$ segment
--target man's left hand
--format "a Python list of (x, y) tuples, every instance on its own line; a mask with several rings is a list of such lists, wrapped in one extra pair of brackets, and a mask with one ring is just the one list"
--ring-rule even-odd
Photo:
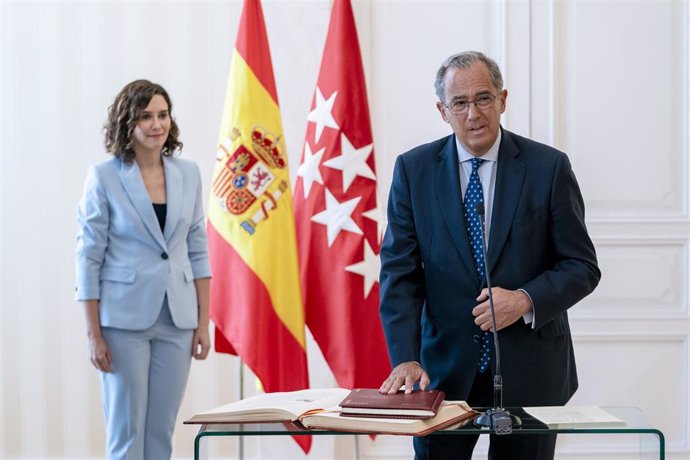
[[(509, 290), (499, 287), (493, 287), (492, 289), (497, 329), (500, 330), (510, 325), (519, 319), (526, 313), (532, 310), (532, 304), (530, 298), (525, 292), (517, 290)], [(475, 317), (475, 323), (484, 331), (488, 331), (493, 330), (489, 300), (488, 289), (484, 288), (476, 299), (480, 303), (472, 309), (472, 313)]]

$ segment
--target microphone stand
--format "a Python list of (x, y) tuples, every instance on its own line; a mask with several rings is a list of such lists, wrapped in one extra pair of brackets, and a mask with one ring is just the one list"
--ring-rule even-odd
[[(500, 352), (493, 299), (492, 294), (492, 287), (488, 267), (486, 267), (485, 272), (487, 284), (492, 323), (495, 354), (496, 359), (495, 364), (495, 370), (493, 386), (493, 407), (488, 409), (474, 420), (474, 425), (480, 427), (486, 427), (494, 430), (495, 434), (500, 435), (512, 433), (513, 427), (517, 428), (522, 425), (521, 419), (502, 407), (503, 403), (503, 385), (500, 367), (501, 362), (500, 357)], [(487, 260), (485, 226), (485, 212), (484, 203), (480, 201), (476, 205), (476, 212), (480, 217), (482, 226), (481, 239), (483, 255), (485, 264)]]

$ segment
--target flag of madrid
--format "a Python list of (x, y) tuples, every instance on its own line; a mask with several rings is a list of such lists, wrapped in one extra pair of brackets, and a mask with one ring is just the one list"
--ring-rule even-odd
[(352, 8), (349, 0), (334, 0), (323, 57), (308, 121), (300, 165), (297, 171), (294, 199), (302, 292), (305, 304), (306, 322), (336, 379), (339, 386), (347, 388), (363, 387), (377, 388), (389, 374), (390, 368), (383, 332), (378, 312), (379, 304), (380, 237), (382, 232), (382, 213), (377, 201), (377, 177), (364, 74)]

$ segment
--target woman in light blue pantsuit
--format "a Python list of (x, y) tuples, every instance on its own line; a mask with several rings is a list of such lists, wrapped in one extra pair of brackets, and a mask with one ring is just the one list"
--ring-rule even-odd
[(90, 359), (101, 375), (108, 459), (162, 460), (171, 458), (173, 432), (177, 414), (187, 381), (191, 358), (205, 359), (210, 349), (208, 300), (210, 271), (201, 194), (201, 177), (196, 164), (171, 156), (183, 146), (178, 140), (179, 129), (171, 115), (172, 104), (167, 93), (161, 86), (145, 80), (137, 80), (124, 87), (110, 108), (105, 126), (105, 147), (115, 158), (90, 167), (78, 211), (78, 230), (76, 256), (76, 299), (84, 303)]

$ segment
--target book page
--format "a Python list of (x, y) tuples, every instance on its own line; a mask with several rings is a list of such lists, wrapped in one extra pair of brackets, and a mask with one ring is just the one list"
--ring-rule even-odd
[(334, 388), (332, 389), (311, 389), (289, 392), (264, 393), (247, 398), (200, 413), (199, 415), (226, 414), (257, 414), (283, 411), (293, 415), (293, 419), (310, 410), (330, 407), (338, 404), (351, 391), (347, 389)]
[(414, 426), (420, 419), (400, 418), (388, 418), (356, 417), (352, 416), (344, 417), (341, 416), (341, 408), (337, 406), (320, 412), (308, 415), (302, 419), (303, 423), (308, 427), (313, 420), (323, 421), (325, 419), (329, 419), (333, 420), (332, 427), (345, 426), (358, 426), (363, 423), (366, 424), (387, 425)]
[(476, 412), (470, 409), (464, 404), (442, 404), (436, 416), (428, 419), (413, 419), (365, 417), (341, 417), (339, 407), (333, 407), (328, 410), (311, 414), (300, 418), (300, 420), (305, 427), (313, 429), (322, 429), (347, 432), (416, 435), (425, 435), (437, 430), (442, 429), (450, 425), (456, 425), (465, 420), (469, 420), (475, 416)]
[[(468, 405), (466, 401), (462, 400), (444, 400), (441, 405), (456, 405), (461, 407), (467, 411), (475, 413), (475, 415), (480, 415), (477, 413)], [(448, 426), (442, 429), (444, 430), (451, 431), (459, 428), (466, 425), (472, 421), (475, 417), (472, 417), (462, 420), (457, 423)]]

